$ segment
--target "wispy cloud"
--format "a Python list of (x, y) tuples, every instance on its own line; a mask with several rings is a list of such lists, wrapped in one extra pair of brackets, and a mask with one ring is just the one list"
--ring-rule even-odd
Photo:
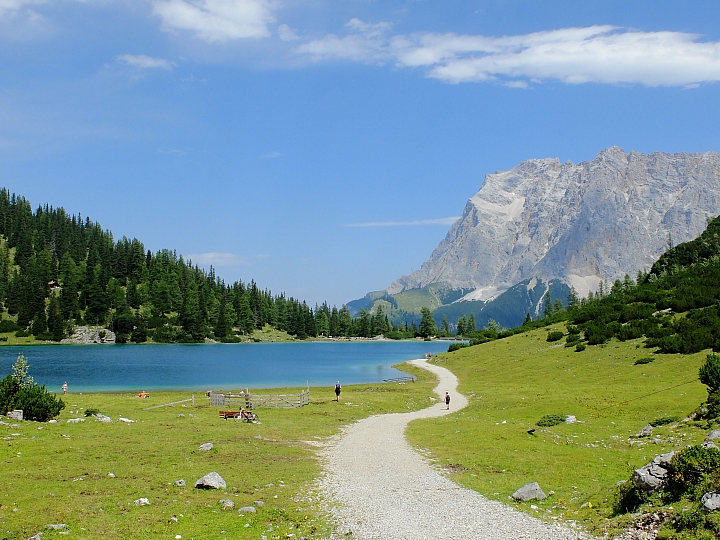
[(269, 153), (261, 154), (260, 159), (271, 159), (276, 158), (281, 156), (281, 152), (271, 152)]
[(175, 65), (174, 62), (165, 59), (152, 57), (145, 55), (137, 55), (126, 54), (122, 55), (119, 55), (115, 57), (116, 62), (126, 65), (144, 69), (154, 69), (158, 68), (168, 70), (172, 69)]
[(46, 0), (0, 0), (0, 18), (11, 16), (19, 11), (24, 7), (28, 5), (35, 4), (42, 4), (46, 2)]
[(197, 37), (208, 42), (220, 42), (243, 38), (263, 38), (271, 35), (268, 25), (275, 20), (272, 14), (270, 1), (266, 0), (158, 0), (153, 3), (153, 12), (162, 19), (162, 29), (170, 31), (186, 30), (191, 32)]
[(368, 222), (348, 224), (343, 225), (346, 227), (387, 227), (410, 226), (433, 225), (442, 225), (446, 226), (454, 224), (461, 217), (459, 216), (432, 219), (409, 221), (394, 221), (372, 222)]
[(720, 42), (700, 41), (700, 36), (681, 32), (644, 32), (606, 25), (552, 30), (516, 36), (490, 37), (475, 35), (420, 33), (408, 35), (391, 35), (389, 24), (368, 25), (354, 18), (347, 26), (348, 30), (342, 37), (333, 34), (296, 46), (295, 52), (319, 60), (345, 60), (378, 64), (391, 63), (399, 67), (423, 68), (428, 77), (451, 83), (492, 81), (512, 87), (524, 88), (533, 83), (555, 80), (570, 84), (592, 83), (609, 84), (640, 84), (650, 86), (688, 86), (720, 80)]
[(202, 266), (225, 267), (247, 265), (256, 261), (265, 259), (269, 257), (267, 254), (259, 254), (251, 256), (242, 256), (230, 253), (209, 252), (200, 254), (190, 254), (184, 257), (186, 260), (190, 260), (195, 264)]

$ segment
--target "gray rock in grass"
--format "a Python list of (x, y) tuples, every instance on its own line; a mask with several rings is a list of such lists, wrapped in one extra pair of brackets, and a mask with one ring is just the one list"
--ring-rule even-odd
[(542, 490), (537, 482), (532, 482), (520, 488), (512, 494), (512, 498), (519, 501), (540, 500), (547, 498), (545, 494)]
[(151, 504), (148, 498), (140, 498), (134, 501), (135, 506), (144, 506), (149, 505)]
[(227, 499), (220, 499), (220, 501), (219, 501), (222, 506), (222, 510), (230, 509), (234, 508), (235, 504), (233, 500)]
[(705, 493), (701, 499), (701, 501), (703, 504), (703, 509), (708, 512), (713, 511), (720, 509), (720, 494), (709, 492), (711, 493)]
[(720, 430), (712, 430), (707, 435), (705, 440), (707, 441), (720, 439)]
[(66, 528), (68, 526), (65, 524), (46, 524), (45, 527), (46, 529), (55, 530), (61, 530)]
[(212, 450), (214, 446), (213, 443), (209, 442), (201, 445), (199, 448), (200, 451), (207, 451)]
[(183, 479), (179, 479), (174, 482), (174, 485), (178, 487), (185, 487), (186, 485), (186, 481)]
[(226, 483), (222, 477), (216, 472), (211, 472), (203, 477), (197, 480), (195, 484), (195, 488), (204, 489), (226, 489)]
[(648, 437), (652, 436), (653, 430), (652, 425), (648, 424), (640, 430), (636, 435), (637, 438), (641, 438)]
[(239, 514), (252, 513), (256, 513), (256, 508), (253, 506), (247, 506), (239, 508), (238, 511)]

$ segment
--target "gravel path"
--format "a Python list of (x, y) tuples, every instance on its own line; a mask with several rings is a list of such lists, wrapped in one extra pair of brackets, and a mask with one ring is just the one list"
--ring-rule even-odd
[(467, 406), (467, 399), (456, 392), (457, 378), (447, 369), (429, 364), (422, 360), (413, 360), (413, 364), (431, 371), (438, 377), (439, 383), (435, 390), (442, 397), (447, 390), (451, 396), (451, 411), (446, 411), (444, 403), (411, 413), (378, 415), (357, 422), (332, 441), (324, 451), (325, 471), (319, 485), (326, 499), (333, 503), (332, 512), (337, 525), (335, 538), (352, 532), (352, 538), (363, 540), (468, 539), (577, 539), (580, 535), (571, 529), (551, 525), (484, 497), (473, 491), (458, 486), (443, 475), (410, 447), (404, 436), (404, 431), (410, 420), (443, 416)]

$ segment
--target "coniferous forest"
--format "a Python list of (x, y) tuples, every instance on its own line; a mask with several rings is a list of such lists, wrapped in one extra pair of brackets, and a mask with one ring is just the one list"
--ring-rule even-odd
[(254, 281), (226, 284), (212, 269), (205, 271), (171, 250), (149, 251), (140, 240), (123, 237), (116, 241), (111, 233), (86, 217), (69, 215), (61, 208), (42, 206), (33, 211), (30, 201), (3, 188), (0, 192), (0, 304), (3, 308), (0, 332), (15, 332), (17, 336), (33, 335), (37, 339), (58, 341), (69, 335), (77, 325), (98, 325), (114, 331), (117, 342), (202, 342), (209, 338), (230, 343), (268, 325), (301, 339), (320, 336), (371, 336), (394, 333), (395, 337), (415, 336), (416, 328), (392, 328), (382, 310), (372, 314), (365, 312), (353, 320), (347, 307), (331, 308), (325, 303), (312, 309), (306, 302), (261, 288)]

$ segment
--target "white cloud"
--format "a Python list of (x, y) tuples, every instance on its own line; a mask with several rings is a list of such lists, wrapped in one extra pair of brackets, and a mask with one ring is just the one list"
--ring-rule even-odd
[(267, 25), (274, 21), (268, 0), (158, 0), (153, 3), (153, 12), (161, 18), (163, 29), (172, 31), (179, 30), (185, 30), (193, 32), (195, 36), (208, 42), (219, 42), (243, 38), (259, 38), (271, 36)]
[(263, 159), (271, 159), (276, 158), (281, 156), (282, 155), (278, 152), (269, 152), (271, 153), (266, 153), (261, 155), (260, 158)]
[(190, 254), (185, 256), (185, 260), (189, 260), (195, 265), (203, 266), (224, 267), (246, 265), (254, 261), (266, 259), (269, 256), (265, 254), (260, 254), (248, 257), (244, 257), (230, 253), (209, 252), (200, 254)]
[(300, 39), (300, 38), (293, 29), (286, 24), (281, 24), (278, 28), (278, 35), (281, 41), (295, 41)]
[(172, 69), (175, 64), (174, 63), (165, 59), (152, 57), (145, 55), (135, 55), (125, 54), (116, 56), (115, 60), (119, 63), (135, 67), (146, 69), (159, 68), (168, 70)]
[(46, 0), (0, 0), (0, 18), (2, 18), (13, 15), (22, 9), (24, 6), (34, 4), (42, 4), (46, 2)]
[(446, 226), (454, 224), (461, 216), (454, 216), (451, 217), (399, 222), (399, 221), (369, 222), (349, 224), (343, 225), (346, 227), (385, 227), (408, 226), (433, 225), (442, 225)]
[(370, 26), (354, 18), (348, 25), (349, 32), (341, 37), (332, 34), (295, 47), (295, 53), (311, 55), (315, 60), (340, 59), (371, 63), (393, 62), (400, 67), (425, 68), (427, 76), (451, 83), (493, 81), (512, 87), (525, 88), (531, 83), (555, 80), (570, 84), (592, 83), (611, 84), (641, 84), (649, 86), (690, 86), (720, 80), (720, 42), (700, 41), (698, 35), (679, 32), (641, 32), (607, 25), (553, 30), (516, 36), (491, 37), (472, 35), (419, 33), (408, 35), (389, 35), (390, 26), (384, 23)]
[(210, 253), (196, 254), (191, 254), (186, 256), (185, 259), (190, 261), (194, 264), (202, 266), (211, 265), (216, 267), (227, 266), (237, 266), (242, 262), (238, 255), (230, 253), (226, 253), (208, 252)]

